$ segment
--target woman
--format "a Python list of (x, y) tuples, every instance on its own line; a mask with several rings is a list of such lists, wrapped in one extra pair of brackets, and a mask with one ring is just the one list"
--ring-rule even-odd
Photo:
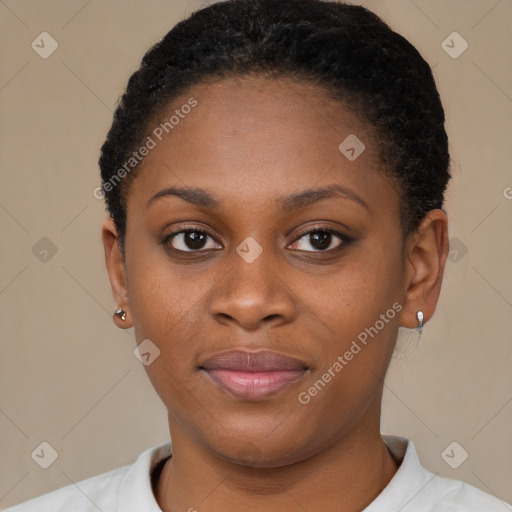
[(121, 328), (134, 327), (139, 356), (154, 387), (167, 408), (172, 441), (143, 452), (133, 466), (121, 468), (53, 492), (10, 509), (14, 511), (282, 511), (363, 511), (505, 510), (505, 503), (463, 482), (437, 477), (421, 466), (413, 443), (405, 438), (380, 435), (382, 386), (401, 326), (420, 329), (434, 315), (449, 247), (443, 197), (449, 178), (449, 156), (443, 109), (430, 68), (413, 46), (363, 7), (313, 0), (230, 0), (202, 9), (178, 25), (145, 55), (140, 69), (131, 77), (100, 155), (102, 186), (109, 214), (102, 229), (107, 268), (117, 305), (113, 320)]

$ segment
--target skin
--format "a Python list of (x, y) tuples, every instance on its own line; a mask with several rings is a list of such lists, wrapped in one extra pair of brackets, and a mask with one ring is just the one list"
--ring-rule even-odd
[[(145, 370), (167, 409), (174, 456), (166, 462), (154, 491), (159, 505), (164, 512), (195, 510), (199, 512), (329, 510), (360, 511), (375, 499), (399, 468), (383, 442), (379, 430), (383, 383), (400, 327), (416, 328), (416, 311), (423, 310), (426, 323), (434, 314), (448, 252), (447, 217), (440, 209), (428, 212), (418, 231), (403, 241), (399, 215), (400, 198), (394, 183), (382, 171), (373, 131), (339, 102), (329, 98), (318, 86), (260, 77), (238, 77), (193, 87), (162, 113), (162, 121), (193, 96), (199, 105), (145, 157), (127, 195), (126, 261), (122, 257), (117, 241), (118, 234), (111, 218), (105, 220), (102, 230), (106, 262), (116, 304), (127, 312), (127, 320), (114, 319), (120, 328), (134, 327), (137, 343), (149, 338), (162, 352)], [(310, 369), (297, 382), (261, 401), (243, 401), (220, 388), (197, 367), (205, 358), (233, 348), (275, 350), (305, 362)], [(403, 307), (308, 404), (300, 404), (298, 394), (308, 390), (366, 328), (372, 326), (396, 301)], [(349, 189), (368, 205), (339, 195), (287, 212), (278, 206), (277, 199), (300, 191), (337, 184)], [(170, 186), (202, 188), (223, 203), (216, 209), (196, 205), (170, 195), (146, 204), (158, 192)], [(170, 232), (184, 230), (183, 223), (208, 231), (203, 247), (191, 245), (181, 235), (165, 246), (160, 243)], [(355, 240), (347, 245), (334, 234), (323, 250), (303, 230), (330, 227)], [(367, 147), (352, 163), (337, 148), (349, 134), (356, 134)], [(250, 264), (240, 257), (235, 249), (249, 236), (255, 239), (264, 252)]]

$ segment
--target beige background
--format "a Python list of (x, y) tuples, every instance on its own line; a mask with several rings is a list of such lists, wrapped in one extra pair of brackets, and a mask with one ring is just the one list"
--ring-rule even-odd
[[(104, 266), (99, 227), (104, 215), (103, 204), (92, 196), (100, 182), (97, 164), (99, 149), (110, 125), (113, 107), (145, 51), (183, 17), (202, 4), (197, 0), (108, 1), (104, 0), (4, 1), (0, 1), (0, 96), (1, 118), (0, 165), (0, 226), (1, 230), (0, 301), (1, 342), (0, 383), (0, 507), (6, 507), (34, 496), (133, 461), (141, 451), (167, 439), (166, 413), (133, 353), (133, 333), (119, 330), (110, 321), (114, 305)], [(403, 333), (386, 382), (382, 431), (412, 438), (425, 465), (433, 472), (466, 481), (512, 503), (512, 240), (512, 177), (511, 166), (512, 72), (510, 68), (512, 7), (510, 0), (370, 0), (363, 3), (415, 44), (433, 67), (446, 110), (453, 164), (447, 207), (451, 221), (452, 248), (438, 310), (420, 340), (412, 330)], [(31, 459), (31, 452), (44, 440), (58, 451), (57, 461), (44, 471)], [(48, 31), (60, 46), (48, 59), (42, 59), (30, 46), (42, 31)], [(458, 31), (470, 46), (458, 59), (451, 58), (440, 45), (451, 32)], [(449, 467), (440, 454), (455, 440), (470, 454), (458, 470)], [(32, 251), (43, 236), (51, 240), (58, 252), (43, 263)]]

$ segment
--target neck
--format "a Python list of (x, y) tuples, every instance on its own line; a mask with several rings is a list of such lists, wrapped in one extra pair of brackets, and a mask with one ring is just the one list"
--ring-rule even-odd
[(343, 510), (347, 512), (360, 512), (375, 499), (387, 485), (398, 469), (398, 465), (383, 442), (377, 422), (373, 427), (361, 422), (322, 451), (295, 463), (279, 467), (256, 468), (235, 464), (221, 458), (196, 442), (177, 424), (170, 421), (173, 444), (173, 455), (166, 463), (156, 486), (155, 495), (160, 508), (165, 512), (191, 511), (210, 512), (221, 510), (225, 512), (263, 510), (271, 512), (294, 512), (298, 510)]

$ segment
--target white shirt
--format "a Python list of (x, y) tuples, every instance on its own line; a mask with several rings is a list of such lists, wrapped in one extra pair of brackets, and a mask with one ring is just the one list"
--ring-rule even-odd
[[(403, 437), (383, 435), (383, 439), (393, 455), (401, 463), (397, 472), (382, 492), (363, 512), (501, 512), (512, 511), (512, 506), (468, 484), (455, 480), (436, 476), (421, 465), (413, 442)], [(171, 454), (171, 442), (166, 442), (142, 452), (133, 465), (119, 468), (48, 493), (11, 508), (5, 512), (99, 512), (161, 512), (152, 491), (151, 480), (151, 472), (159, 462)]]

